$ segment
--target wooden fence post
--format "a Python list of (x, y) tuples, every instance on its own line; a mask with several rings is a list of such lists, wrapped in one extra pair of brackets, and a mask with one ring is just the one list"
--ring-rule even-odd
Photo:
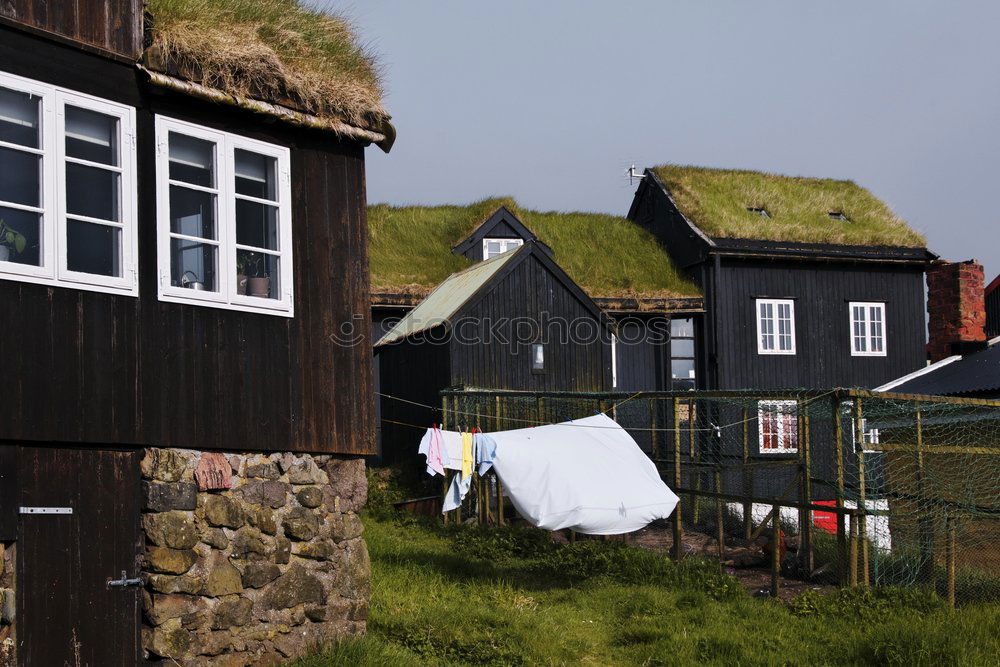
[(854, 398), (854, 413), (855, 453), (858, 469), (858, 509), (862, 512), (858, 518), (859, 524), (857, 534), (859, 542), (861, 572), (860, 577), (861, 586), (869, 586), (869, 548), (867, 528), (866, 476), (864, 446), (864, 429), (862, 403), (859, 397)]
[(934, 587), (934, 527), (925, 494), (924, 481), (923, 430), (922, 411), (918, 408), (915, 415), (916, 439), (916, 480), (917, 514), (919, 538), (919, 545), (921, 560), (920, 579), (923, 584)]
[(659, 400), (655, 399), (649, 399), (651, 431), (651, 446), (654, 461), (658, 462), (660, 458), (658, 431), (658, 424)]
[(723, 519), (724, 518), (722, 493), (721, 466), (717, 465), (714, 472), (715, 492), (717, 494), (716, 501), (716, 512), (717, 530), (718, 550), (720, 562), (725, 559), (725, 535)]
[(692, 469), (694, 476), (693, 484), (695, 492), (692, 496), (692, 525), (698, 525), (700, 514), (700, 496), (698, 495), (701, 490), (702, 476), (702, 469), (700, 465), (700, 449), (697, 445), (696, 438), (695, 410), (696, 406), (696, 402), (692, 399), (687, 402), (688, 425), (688, 429), (690, 460), (693, 464)]
[(955, 609), (956, 599), (956, 527), (954, 518), (949, 514), (945, 519), (947, 541), (946, 543), (947, 553), (946, 560), (947, 582), (947, 600), (948, 604), (951, 609)]
[[(681, 468), (681, 442), (680, 419), (680, 401), (676, 396), (673, 400), (673, 407), (674, 417), (673, 421), (674, 431), (674, 479), (675, 489), (680, 489), (682, 485)], [(677, 491), (678, 502), (674, 512), (673, 531), (673, 548), (675, 561), (680, 561), (683, 554), (682, 540), (683, 536), (682, 519), (682, 509), (681, 494)]]
[(851, 516), (849, 542), (849, 585), (855, 588), (858, 584), (858, 541), (859, 523), (856, 509)]
[(771, 589), (770, 593), (772, 597), (778, 597), (780, 588), (780, 568), (781, 564), (780, 541), (780, 505), (775, 502), (772, 506), (772, 518), (771, 561)]
[[(812, 489), (811, 433), (808, 401), (804, 404), (803, 425), (804, 436), (800, 443), (802, 448), (803, 468), (803, 476), (802, 480), (804, 500), (808, 505), (813, 503)], [(799, 548), (803, 555), (801, 561), (806, 573), (811, 573), (815, 568), (815, 563), (813, 547), (813, 529), (812, 510), (806, 509), (805, 514), (805, 524), (802, 529)]]
[[(448, 416), (448, 400), (446, 396), (441, 396), (442, 406), (441, 410), (442, 414), (442, 430), (447, 430), (449, 421)], [(448, 491), (450, 479), (450, 471), (446, 469), (443, 476), (443, 493), (442, 498), (446, 497)], [(449, 521), (449, 513), (445, 512), (442, 512), (442, 522), (447, 525)]]
[[(744, 407), (742, 413), (743, 485), (743, 494), (745, 498), (751, 498), (753, 495), (753, 477), (754, 473), (749, 464), (749, 409)], [(743, 503), (744, 538), (749, 541), (753, 530), (752, 525), (752, 503), (748, 500)]]
[[(843, 510), (845, 497), (844, 480), (843, 449), (843, 436), (840, 411), (840, 405), (841, 399), (839, 393), (835, 393), (832, 399), (832, 410), (834, 450), (836, 469), (836, 505), (839, 510)], [(848, 550), (848, 540), (845, 528), (846, 519), (843, 512), (837, 512), (837, 541), (838, 547), (837, 568), (841, 585), (845, 585), (849, 582), (850, 576), (847, 566)], [(852, 525), (856, 522), (852, 521)]]

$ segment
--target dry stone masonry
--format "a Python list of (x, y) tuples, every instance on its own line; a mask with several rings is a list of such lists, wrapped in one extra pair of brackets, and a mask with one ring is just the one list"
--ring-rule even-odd
[(16, 641), (14, 621), (15, 621), (16, 601), (14, 588), (15, 584), (15, 561), (16, 545), (12, 542), (0, 542), (0, 667), (12, 667), (15, 663), (15, 647)]
[(212, 454), (178, 449), (147, 449), (142, 464), (144, 507), (142, 525), (145, 538), (143, 647), (151, 660), (163, 659), (169, 664), (247, 665), (273, 664), (307, 654), (313, 648), (346, 635), (364, 632), (370, 591), (370, 564), (358, 513), (366, 501), (367, 487), (363, 460), (292, 454)]

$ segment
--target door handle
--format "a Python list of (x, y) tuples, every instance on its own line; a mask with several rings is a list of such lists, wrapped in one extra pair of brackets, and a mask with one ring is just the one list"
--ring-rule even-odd
[(121, 578), (108, 580), (107, 584), (108, 588), (117, 588), (140, 587), (143, 585), (143, 580), (141, 577), (127, 578), (126, 570), (121, 571)]

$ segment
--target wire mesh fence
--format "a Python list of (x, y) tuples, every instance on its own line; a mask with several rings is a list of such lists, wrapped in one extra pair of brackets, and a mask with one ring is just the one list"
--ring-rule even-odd
[(671, 522), (673, 555), (685, 554), (685, 534), (705, 536), (706, 551), (732, 561), (756, 544), (784, 575), (843, 585), (894, 585), (931, 587), (954, 604), (1000, 599), (1000, 402), (899, 395), (853, 390), (778, 392), (733, 392), (547, 393), (459, 389), (442, 392), (442, 411), (448, 428), (496, 431), (573, 420), (604, 411), (628, 431), (655, 463), (666, 483), (682, 497)]

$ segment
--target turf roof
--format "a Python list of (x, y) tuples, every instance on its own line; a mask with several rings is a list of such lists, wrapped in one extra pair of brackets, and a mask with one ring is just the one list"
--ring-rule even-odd
[(504, 204), (554, 252), (554, 260), (592, 297), (672, 297), (701, 295), (697, 286), (684, 277), (652, 235), (625, 219), (604, 214), (575, 212), (540, 212), (523, 209), (510, 198), (492, 198), (468, 205), (408, 206), (372, 205), (368, 210), (372, 291), (377, 292), (406, 292), (423, 293), (440, 283), (453, 273), (472, 265), (465, 257), (453, 254), (451, 249)]
[[(662, 165), (651, 169), (667, 189), (680, 211), (709, 237), (813, 243), (878, 246), (925, 247), (927, 241), (899, 218), (880, 200), (852, 181), (785, 176), (761, 172), (674, 165)], [(767, 217), (761, 214), (760, 208), (767, 212)]]
[(304, 7), (299, 0), (147, 0), (147, 37), (151, 42), (144, 56), (144, 64), (151, 69), (182, 77), (227, 93), (281, 104), (324, 118), (335, 118), (357, 127), (379, 131), (389, 119), (381, 103), (382, 91), (379, 68), (373, 55), (362, 45), (349, 22), (342, 17)]

